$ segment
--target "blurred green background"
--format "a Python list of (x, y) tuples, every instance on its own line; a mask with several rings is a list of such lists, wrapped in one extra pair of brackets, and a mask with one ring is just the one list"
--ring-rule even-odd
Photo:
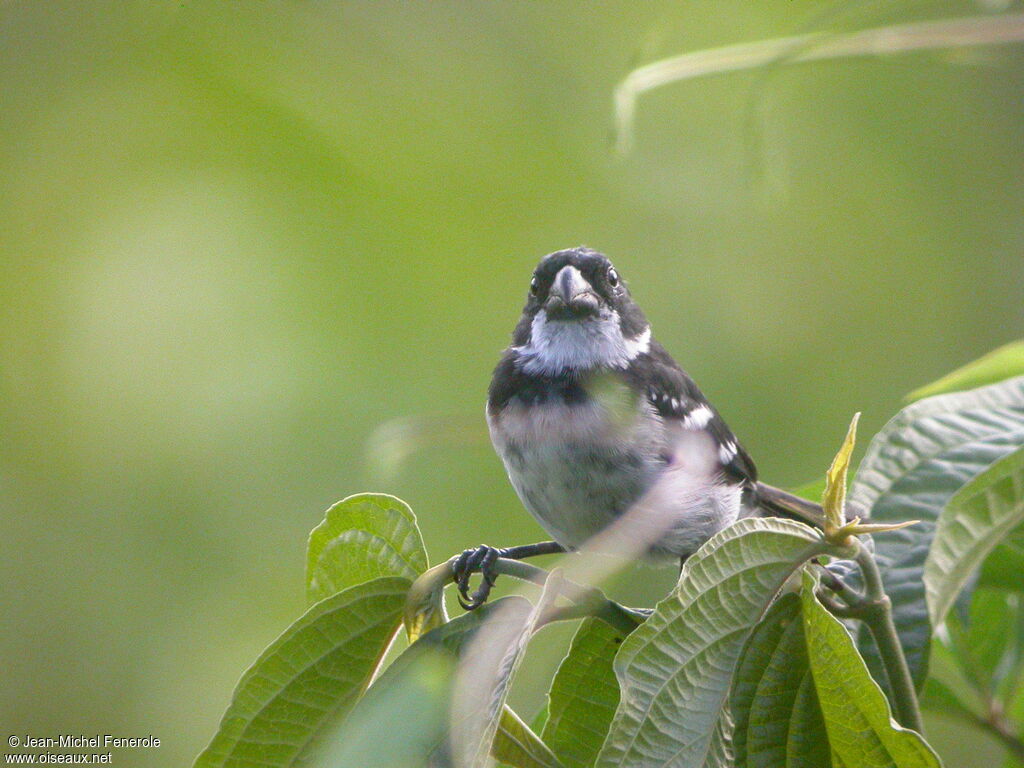
[[(665, 343), (722, 411), (772, 483), (797, 485), (822, 473), (856, 409), (866, 438), (896, 410), (903, 393), (1024, 332), (1024, 44), (817, 63), (703, 79), (657, 91), (640, 100), (633, 154), (620, 158), (611, 145), (613, 87), (632, 67), (680, 52), (791, 34), (1021, 9), (1016, 2), (825, 3), (803, 0), (634, 3), (36, 2), (0, 2), (0, 600), (0, 727), (10, 733), (156, 735), (162, 748), (115, 755), (126, 766), (186, 765), (211, 736), (240, 672), (303, 608), (303, 555), (307, 533), (330, 503), (357, 490), (386, 490), (413, 505), (435, 560), (477, 543), (520, 544), (543, 536), (518, 503), (486, 438), (482, 410), (489, 375), (518, 315), (535, 261), (549, 250), (586, 243), (611, 255)], [(635, 601), (654, 603), (674, 574), (650, 571), (626, 590)]]

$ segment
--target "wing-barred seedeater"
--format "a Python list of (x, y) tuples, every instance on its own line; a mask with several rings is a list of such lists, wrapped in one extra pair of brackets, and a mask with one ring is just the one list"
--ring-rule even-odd
[[(651, 326), (607, 256), (584, 247), (553, 252), (541, 259), (532, 276), (525, 307), (491, 380), (485, 412), (492, 442), (522, 503), (556, 541), (505, 549), (483, 546), (465, 551), (454, 566), (463, 606), (472, 609), (485, 601), (495, 580), (490, 568), (497, 557), (518, 557), (572, 550), (613, 522), (658, 483), (668, 484), (659, 494), (670, 523), (650, 551), (683, 560), (719, 531), (742, 516), (781, 515), (815, 519), (821, 508), (759, 482), (753, 461), (718, 412), (652, 334)], [(680, 462), (696, 462), (712, 470), (708, 472), (674, 472)], [(470, 574), (483, 573), (483, 583), (471, 597), (468, 592)], [(674, 448), (685, 443), (685, 453)]]

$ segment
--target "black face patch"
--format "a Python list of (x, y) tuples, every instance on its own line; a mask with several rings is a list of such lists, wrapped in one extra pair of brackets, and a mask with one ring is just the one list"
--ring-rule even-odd
[(607, 307), (618, 314), (622, 331), (626, 337), (632, 338), (644, 331), (647, 326), (646, 318), (632, 299), (626, 285), (607, 257), (599, 252), (582, 246), (576, 248), (557, 251), (543, 257), (534, 272), (524, 312), (513, 335), (513, 344), (522, 345), (528, 342), (532, 319), (544, 305), (556, 275), (566, 266), (570, 265), (578, 269)]
[(612, 305), (620, 298), (628, 295), (624, 285), (619, 281), (610, 260), (603, 254), (583, 247), (551, 253), (543, 258), (534, 272), (536, 280), (536, 290), (531, 293), (531, 298), (541, 305), (547, 296), (556, 275), (566, 266), (573, 266), (579, 271), (599, 296)]

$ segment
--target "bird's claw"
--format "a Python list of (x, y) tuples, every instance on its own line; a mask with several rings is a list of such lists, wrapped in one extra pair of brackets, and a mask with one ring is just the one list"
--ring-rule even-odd
[[(482, 545), (476, 548), (465, 550), (457, 559), (453, 565), (453, 579), (456, 583), (459, 597), (459, 602), (463, 609), (471, 611), (481, 606), (487, 599), (498, 575), (493, 570), (494, 563), (502, 556), (504, 550)], [(470, 578), (474, 572), (479, 572), (482, 577), (481, 584), (471, 595), (469, 594)]]

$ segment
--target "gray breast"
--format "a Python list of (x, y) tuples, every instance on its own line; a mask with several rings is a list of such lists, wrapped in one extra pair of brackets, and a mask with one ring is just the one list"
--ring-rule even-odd
[(522, 502), (557, 542), (569, 547), (579, 546), (637, 501), (664, 466), (663, 424), (646, 402), (595, 397), (569, 403), (558, 397), (528, 405), (514, 397), (499, 412), (487, 415), (492, 441)]

